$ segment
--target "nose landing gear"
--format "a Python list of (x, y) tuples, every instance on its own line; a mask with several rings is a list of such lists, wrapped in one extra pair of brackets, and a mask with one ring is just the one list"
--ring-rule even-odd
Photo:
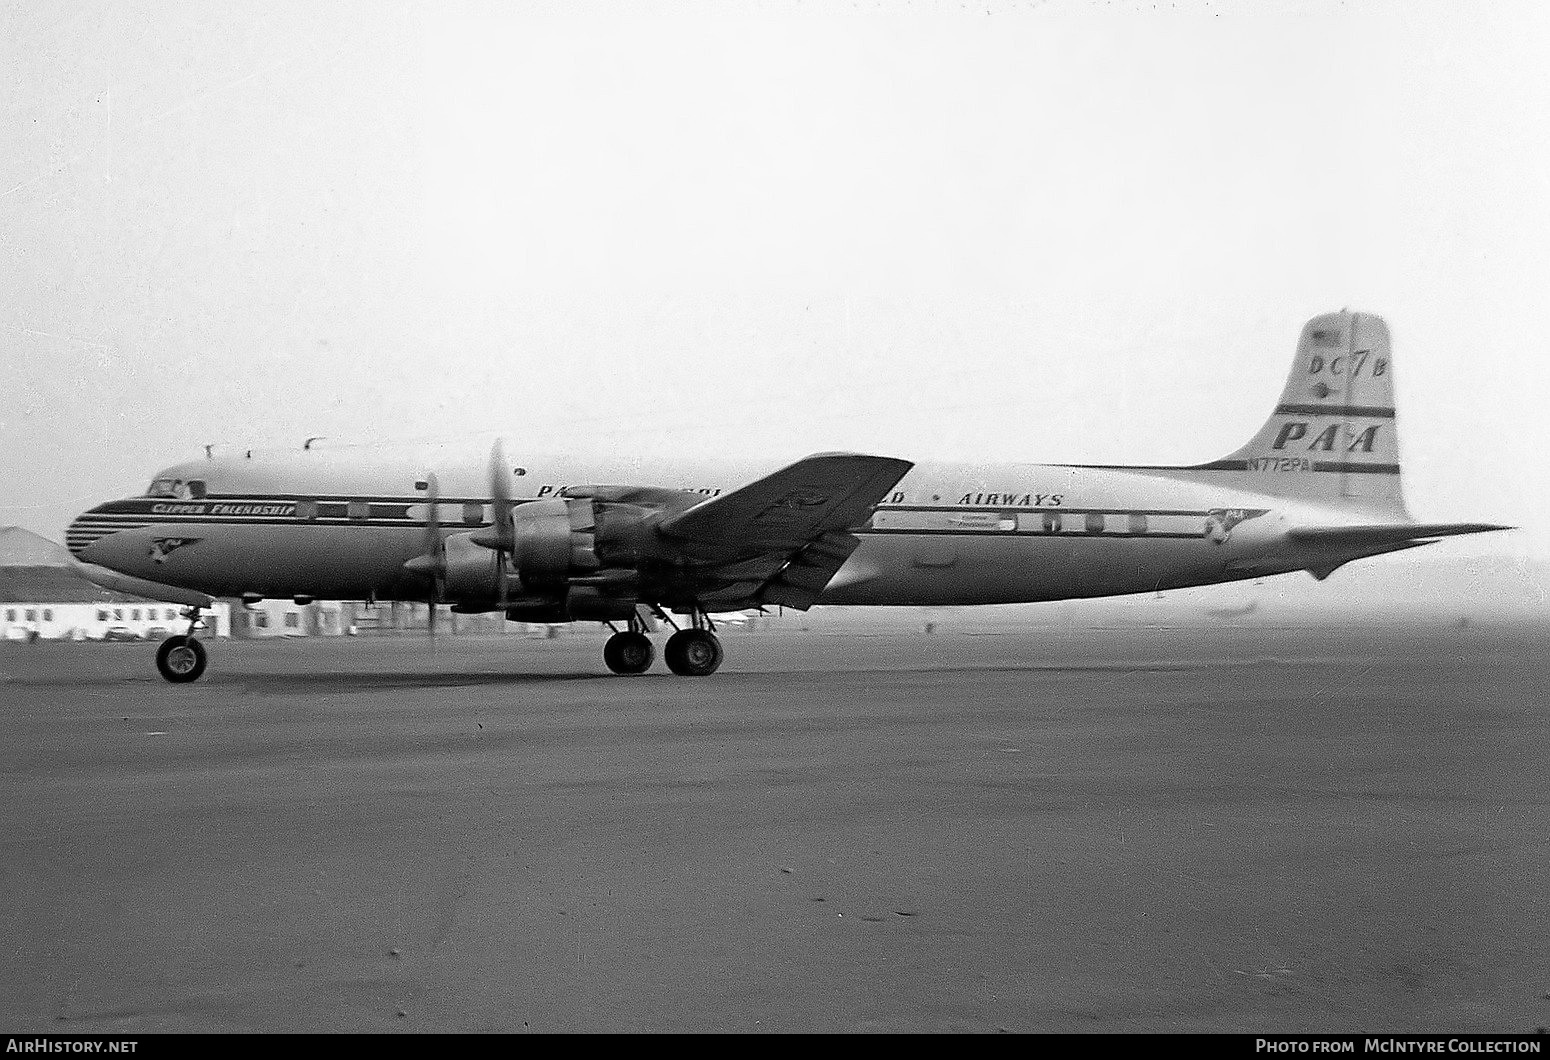
[(184, 613), (190, 618), (188, 634), (169, 637), (163, 641), (157, 651), (156, 664), (159, 671), (166, 680), (173, 683), (188, 683), (196, 680), (204, 673), (207, 663), (207, 656), (202, 644), (195, 638), (194, 632), (200, 622), (200, 608), (193, 608)]

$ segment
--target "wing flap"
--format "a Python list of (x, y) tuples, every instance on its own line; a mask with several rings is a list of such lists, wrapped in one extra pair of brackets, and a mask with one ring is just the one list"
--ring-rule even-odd
[(759, 602), (806, 610), (813, 606), (829, 583), (861, 542), (855, 535), (839, 531), (830, 531), (808, 545), (790, 559), (768, 583), (761, 587), (758, 597)]
[(716, 609), (729, 606), (733, 609), (742, 610), (746, 602), (754, 599), (764, 585), (764, 581), (735, 581), (710, 590), (702, 591), (696, 597), (700, 604)]
[(814, 604), (837, 572), (861, 542), (850, 533), (830, 531), (804, 548), (788, 560), (776, 553), (713, 570), (720, 584), (697, 593), (701, 604), (738, 608), (763, 605), (779, 605), (806, 611)]

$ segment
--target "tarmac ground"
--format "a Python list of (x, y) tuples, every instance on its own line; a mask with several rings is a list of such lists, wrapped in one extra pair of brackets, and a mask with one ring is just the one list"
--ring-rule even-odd
[(209, 673), (193, 686), (163, 683), (146, 644), (3, 644), (0, 660), (0, 1031), (120, 1034), (157, 1031), (1403, 1031), (1523, 1033), (1550, 1022), (1550, 677), (1544, 627), (1277, 629), (1217, 625), (1178, 629), (1028, 628), (998, 632), (728, 633), (723, 671), (707, 679), (607, 675), (596, 636), (379, 638), (213, 643)]

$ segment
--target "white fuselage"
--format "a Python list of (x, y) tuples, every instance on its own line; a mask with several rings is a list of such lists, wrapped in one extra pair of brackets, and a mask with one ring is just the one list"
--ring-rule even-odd
[[(1286, 544), (1285, 529), (1304, 521), (1345, 521), (1345, 513), (1157, 469), (1119, 469), (1027, 464), (989, 465), (921, 463), (853, 531), (862, 542), (822, 593), (820, 603), (917, 606), (1009, 603), (1123, 594), (1231, 580), (1304, 567), (1311, 558)], [(484, 463), (478, 457), (327, 450), (212, 457), (168, 468), (157, 480), (178, 482), (180, 496), (141, 497), (106, 503), (81, 516), (69, 530), (68, 545), (80, 559), (138, 578), (219, 596), (310, 597), (324, 599), (410, 598), (403, 565), (424, 551), (428, 510), (424, 482), (431, 471), (439, 484), (437, 516), (442, 536), (488, 525), (493, 513)], [(514, 502), (550, 498), (569, 485), (651, 485), (718, 496), (769, 473), (774, 463), (584, 459), (515, 455)]]

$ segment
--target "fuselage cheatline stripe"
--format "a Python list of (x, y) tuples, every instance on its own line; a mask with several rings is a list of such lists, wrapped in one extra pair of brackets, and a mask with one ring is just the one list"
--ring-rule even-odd
[(1370, 406), (1350, 406), (1298, 404), (1284, 404), (1276, 407), (1275, 414), (1281, 415), (1341, 416), (1354, 417), (1385, 418), (1394, 418), (1396, 413), (1394, 408)]

